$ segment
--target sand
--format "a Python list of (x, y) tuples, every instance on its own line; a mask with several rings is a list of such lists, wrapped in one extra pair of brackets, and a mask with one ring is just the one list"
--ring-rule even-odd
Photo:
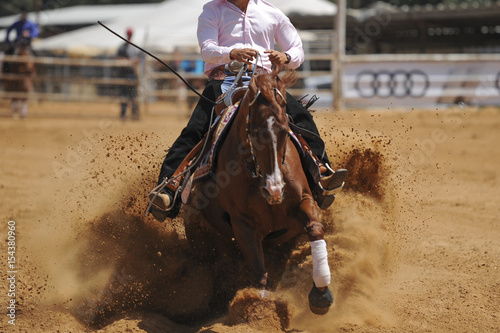
[[(288, 246), (266, 250), (271, 280), (270, 295), (262, 298), (257, 290), (246, 287), (249, 274), (237, 246), (230, 242), (208, 253), (197, 252), (186, 239), (182, 217), (162, 224), (143, 214), (147, 204), (146, 195), (155, 183), (161, 161), (167, 149), (187, 122), (184, 112), (154, 110), (140, 121), (119, 121), (117, 106), (81, 105), (44, 103), (31, 105), (29, 118), (17, 121), (7, 116), (0, 118), (1, 157), (0, 218), (2, 282), (0, 332), (343, 332), (500, 332), (500, 145), (500, 110), (496, 108), (468, 108), (347, 110), (342, 112), (319, 110), (314, 115), (335, 167), (346, 167), (350, 172), (347, 186), (329, 210), (320, 215), (326, 227), (334, 305), (325, 316), (317, 316), (308, 311), (307, 296), (312, 284), (312, 263), (309, 246), (303, 237)], [(15, 221), (15, 274), (8, 273), (8, 222)], [(9, 322), (9, 279), (15, 275), (15, 321)], [(201, 233), (200, 242), (209, 242), (214, 236)]]

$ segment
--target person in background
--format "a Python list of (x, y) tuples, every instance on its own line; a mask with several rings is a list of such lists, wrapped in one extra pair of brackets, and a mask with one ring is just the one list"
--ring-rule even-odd
[[(31, 41), (38, 36), (39, 32), (37, 24), (27, 19), (27, 12), (23, 9), (19, 19), (7, 28), (5, 40), (6, 45), (5, 52), (6, 55), (14, 55), (28, 58), (27, 62), (21, 61), (11, 62), (5, 61), (2, 65), (2, 73), (11, 73), (16, 75), (20, 78), (6, 80), (3, 87), (6, 92), (21, 93), (28, 94), (32, 87), (32, 76), (35, 71), (35, 66), (31, 58), (33, 54), (31, 50)], [(22, 119), (27, 117), (28, 107), (28, 98), (25, 96), (17, 96), (12, 99), (12, 115), (15, 119), (20, 116)], [(11, 39), (11, 33), (14, 31), (16, 35), (15, 39)]]
[[(31, 43), (32, 39), (38, 37), (39, 31), (37, 24), (27, 19), (27, 12), (23, 9), (19, 19), (8, 27), (6, 33), (5, 42), (5, 46), (4, 55), (14, 55), (15, 51), (18, 46), (22, 44), (24, 51), (26, 51), (28, 55), (32, 55), (31, 47)], [(6, 73), (11, 72), (9, 68), (10, 64), (9, 62), (3, 62), (2, 67), (2, 72)], [(11, 33), (14, 31), (16, 35), (15, 39), (11, 39)]]
[[(5, 53), (10, 55), (14, 54), (14, 51), (17, 44), (22, 42), (25, 46), (26, 45), (30, 46), (32, 39), (38, 37), (39, 31), (37, 24), (27, 19), (27, 12), (23, 9), (19, 20), (15, 22), (7, 28), (5, 41), (7, 49), (6, 49)], [(15, 39), (11, 40), (10, 37), (12, 31), (15, 31), (16, 35)]]
[[(198, 90), (203, 89), (206, 82), (206, 80), (203, 76), (204, 72), (204, 60), (184, 60), (179, 63), (179, 68), (182, 72), (187, 73), (200, 75), (200, 78), (191, 78), (187, 80), (194, 88)], [(188, 108), (189, 116), (195, 105), (198, 101), (197, 96), (193, 94), (189, 94), (186, 99), (187, 99)]]
[[(139, 111), (137, 97), (138, 97), (137, 88), (137, 81), (138, 79), (135, 68), (139, 61), (139, 55), (137, 49), (125, 41), (118, 49), (117, 56), (120, 59), (126, 59), (130, 60), (130, 66), (120, 68), (120, 77), (127, 80), (131, 81), (131, 84), (124, 84), (120, 86), (120, 118), (124, 121), (126, 118), (127, 106), (130, 104), (132, 115), (132, 119), (139, 120)], [(133, 30), (130, 28), (126, 29), (127, 40), (131, 41)]]

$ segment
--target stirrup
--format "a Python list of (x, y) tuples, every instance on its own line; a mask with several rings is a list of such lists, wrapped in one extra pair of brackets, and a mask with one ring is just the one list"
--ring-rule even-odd
[(169, 211), (172, 209), (174, 201), (173, 197), (167, 193), (163, 192), (158, 192), (153, 190), (149, 193), (148, 198), (150, 200), (152, 207), (164, 212)]
[(150, 202), (146, 210), (146, 217), (150, 212), (154, 218), (161, 222), (162, 222), (167, 218), (175, 218), (178, 214), (180, 210), (182, 201), (178, 199), (182, 190), (182, 186), (177, 187), (177, 188), (172, 196), (167, 193), (164, 194), (169, 195), (171, 200), (168, 207), (164, 208), (154, 202), (158, 199), (160, 200), (162, 199), (157, 196), (162, 193), (160, 191), (166, 186), (162, 183), (156, 187), (149, 193), (148, 198)]
[(328, 176), (322, 177), (318, 183), (319, 195), (324, 196), (330, 196), (334, 195), (342, 190), (345, 184), (345, 182), (348, 173), (346, 169), (338, 169), (337, 171), (333, 171), (329, 165), (325, 164), (328, 170), (332, 173)]
[[(347, 169), (339, 169), (328, 176), (322, 177), (323, 179), (317, 182), (317, 186), (315, 192), (315, 198), (318, 205), (321, 210), (326, 210), (331, 206), (335, 199), (335, 194), (342, 190), (345, 183), (345, 179), (347, 178)], [(326, 184), (321, 184), (321, 181), (328, 183)]]

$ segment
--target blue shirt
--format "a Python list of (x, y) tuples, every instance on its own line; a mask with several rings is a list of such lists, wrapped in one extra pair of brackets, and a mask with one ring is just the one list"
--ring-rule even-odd
[(7, 29), (6, 38), (5, 40), (8, 45), (10, 43), (9, 36), (10, 32), (13, 30), (17, 31), (16, 32), (16, 37), (15, 41), (18, 41), (23, 35), (23, 31), (29, 31), (29, 35), (28, 37), (29, 39), (37, 37), (39, 32), (38, 31), (38, 27), (36, 23), (27, 20), (24, 22), (20, 20), (13, 24)]

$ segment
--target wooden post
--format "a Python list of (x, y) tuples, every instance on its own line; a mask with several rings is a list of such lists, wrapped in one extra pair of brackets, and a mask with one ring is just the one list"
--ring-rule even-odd
[(39, 15), (40, 17), (41, 4), (40, 0), (34, 0), (34, 4), (35, 18), (35, 23), (39, 26), (39, 30), (41, 30), (40, 24), (40, 20)]
[(343, 107), (342, 81), (343, 65), (345, 58), (346, 19), (346, 0), (337, 0), (337, 13), (334, 18), (335, 25), (333, 44), (335, 49), (333, 60), (333, 78), (332, 91), (334, 98), (334, 110), (341, 110)]
[(132, 64), (132, 68), (133, 67), (136, 74), (136, 84), (135, 82), (136, 90), (136, 101), (138, 109), (137, 111), (140, 118), (141, 117), (146, 115), (146, 109), (144, 105), (144, 86), (142, 66), (141, 61), (142, 63), (142, 59), (140, 56), (138, 61), (137, 62)]

